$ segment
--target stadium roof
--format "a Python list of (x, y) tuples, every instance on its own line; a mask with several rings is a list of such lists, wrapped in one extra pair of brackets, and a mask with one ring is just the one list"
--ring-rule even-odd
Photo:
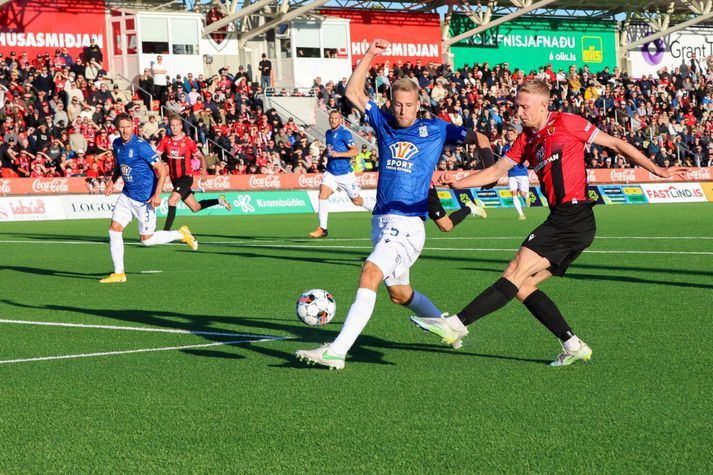
[[(321, 7), (402, 11), (437, 12), (443, 14), (447, 26), (452, 13), (466, 14), (474, 22), (476, 28), (459, 36), (443, 41), (446, 48), (467, 36), (471, 36), (510, 20), (526, 14), (530, 16), (560, 16), (620, 20), (623, 27), (631, 23), (645, 23), (655, 32), (651, 35), (632, 43), (621, 45), (626, 49), (631, 49), (680, 29), (698, 24), (713, 22), (713, 0), (501, 0), (480, 0), (473, 2), (466, 0), (434, 0), (418, 1), (396, 0), (135, 0), (106, 0), (107, 6), (136, 9), (165, 10), (183, 9), (204, 13), (217, 7), (226, 17), (204, 28), (204, 36), (227, 25), (232, 35), (236, 35), (242, 44), (282, 24), (298, 18), (318, 18)], [(0, 0), (1, 5), (13, 0)]]

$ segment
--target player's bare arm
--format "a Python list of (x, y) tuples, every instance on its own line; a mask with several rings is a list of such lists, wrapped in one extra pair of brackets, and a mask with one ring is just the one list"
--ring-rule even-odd
[(451, 188), (458, 189), (485, 186), (497, 181), (502, 176), (516, 164), (508, 160), (499, 160), (493, 165), (483, 170), (479, 170), (472, 173), (458, 181), (447, 183)]
[(332, 151), (330, 155), (330, 156), (334, 158), (350, 158), (355, 157), (359, 154), (357, 147), (353, 145), (349, 147), (347, 151), (342, 152)]
[(168, 167), (164, 162), (159, 160), (152, 166), (157, 170), (158, 174), (158, 179), (156, 189), (154, 193), (147, 202), (148, 202), (155, 207), (159, 207), (161, 203), (161, 195), (165, 181), (169, 174)]
[(634, 146), (616, 137), (614, 137), (600, 130), (594, 138), (593, 143), (609, 148), (622, 155), (629, 160), (660, 177), (667, 178), (677, 176), (682, 178), (686, 177), (687, 168), (683, 167), (672, 167), (664, 168), (659, 166), (648, 158)]
[(116, 182), (121, 176), (121, 172), (119, 167), (117, 163), (114, 169), (111, 177), (106, 184), (105, 189), (104, 193), (106, 197), (112, 194)]
[(375, 39), (354, 70), (347, 84), (345, 92), (346, 96), (349, 100), (359, 111), (363, 113), (370, 98), (364, 93), (366, 78), (367, 74), (371, 63), (376, 56), (383, 53), (390, 45), (389, 41), (382, 39)]

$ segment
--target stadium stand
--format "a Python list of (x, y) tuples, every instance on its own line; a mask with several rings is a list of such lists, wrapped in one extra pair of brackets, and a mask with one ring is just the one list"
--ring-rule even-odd
[[(322, 172), (324, 145), (290, 118), (284, 121), (274, 109), (264, 110), (264, 95), (302, 95), (306, 92), (285, 89), (264, 91), (241, 66), (234, 75), (227, 66), (211, 77), (190, 73), (185, 77), (177, 76), (165, 87), (155, 87), (149, 69), (135, 81), (134, 94), (122, 87), (90, 58), (73, 58), (57, 49), (53, 58), (48, 54), (30, 59), (25, 52), (13, 52), (6, 58), (0, 58), (0, 118), (3, 126), (0, 152), (2, 177), (85, 176), (89, 182), (110, 173), (113, 166), (111, 142), (117, 135), (111, 119), (125, 110), (134, 117), (136, 133), (155, 145), (169, 131), (167, 114), (174, 113), (183, 119), (186, 133), (204, 146), (210, 174), (293, 173)], [(590, 71), (587, 66), (572, 65), (568, 71), (554, 71), (547, 65), (525, 72), (506, 63), (465, 65), (455, 70), (444, 64), (381, 63), (370, 71), (367, 93), (383, 107), (388, 109), (390, 85), (398, 78), (408, 78), (419, 85), (422, 114), (477, 129), (488, 135), (497, 155), (504, 144), (504, 127), (509, 124), (519, 127), (513, 106), (517, 85), (526, 79), (539, 77), (552, 84), (551, 108), (582, 115), (612, 135), (622, 137), (644, 151), (660, 165), (713, 166), (713, 62), (707, 61), (705, 71), (696, 63), (660, 69), (657, 77), (631, 78), (622, 70)], [(367, 140), (354, 164), (358, 171), (379, 170), (372, 130), (344, 98), (345, 81), (322, 83), (318, 77), (308, 94), (315, 95), (322, 110), (340, 109), (353, 132)], [(474, 146), (445, 148), (438, 169), (479, 169), (482, 165)], [(629, 168), (625, 160), (593, 145), (585, 152), (590, 168)]]

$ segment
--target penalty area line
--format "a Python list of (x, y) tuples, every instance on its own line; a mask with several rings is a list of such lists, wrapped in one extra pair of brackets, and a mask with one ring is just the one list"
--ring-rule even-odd
[(289, 339), (289, 337), (275, 337), (277, 338), (249, 339), (190, 345), (140, 349), (90, 353), (53, 356), (6, 360), (0, 360), (0, 364), (9, 364), (31, 362), (85, 358), (143, 353), (203, 348), (228, 345), (237, 345), (243, 343), (254, 343), (283, 340)]

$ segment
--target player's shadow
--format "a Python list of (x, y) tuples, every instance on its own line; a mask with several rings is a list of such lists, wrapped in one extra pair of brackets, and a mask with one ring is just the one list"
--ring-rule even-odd
[(45, 241), (53, 239), (69, 241), (90, 242), (108, 242), (108, 236), (91, 236), (81, 235), (59, 234), (36, 233), (18, 232), (5, 232), (0, 234), (10, 237), (30, 239), (40, 241)]
[[(595, 280), (628, 283), (643, 284), (650, 284), (689, 288), (708, 289), (713, 289), (713, 284), (709, 284), (693, 282), (680, 282), (663, 279), (643, 278), (634, 276), (605, 274), (583, 273), (576, 272), (581, 269), (627, 271), (640, 272), (646, 272), (649, 276), (654, 273), (658, 273), (680, 275), (697, 275), (705, 277), (713, 276), (713, 273), (705, 271), (695, 271), (679, 269), (662, 268), (658, 269), (654, 268), (636, 267), (622, 267), (604, 266), (584, 264), (574, 264), (564, 276), (569, 279), (580, 280)], [(501, 274), (504, 269), (499, 267), (468, 267), (461, 270), (477, 272), (487, 272)]]
[[(186, 330), (210, 342), (223, 343), (235, 340), (236, 336), (227, 336), (211, 334), (201, 334), (196, 332), (229, 333), (244, 335), (245, 341), (233, 346), (281, 361), (269, 366), (285, 368), (304, 368), (308, 366), (296, 360), (295, 354), (267, 345), (261, 345), (269, 338), (294, 340), (311, 345), (334, 340), (339, 331), (323, 327), (319, 329), (298, 324), (285, 324), (283, 320), (236, 316), (223, 317), (139, 309), (96, 309), (53, 304), (39, 305), (24, 304), (0, 298), (0, 303), (20, 308), (65, 312), (95, 316), (153, 327)], [(548, 362), (544, 360), (465, 352), (455, 352), (446, 347), (432, 344), (406, 343), (395, 342), (369, 335), (362, 335), (350, 354), (349, 362), (389, 365), (395, 364), (384, 359), (384, 355), (380, 350), (396, 350), (432, 353), (445, 353), (462, 357), (473, 357), (490, 358), (538, 364)], [(187, 349), (181, 351), (199, 356), (239, 359), (244, 357), (232, 351), (225, 351), (194, 349)], [(249, 329), (249, 333), (244, 333), (243, 328)]]
[(271, 253), (262, 254), (254, 252), (243, 251), (225, 252), (202, 251), (202, 254), (224, 255), (225, 256), (247, 258), (260, 258), (282, 260), (293, 262), (304, 262), (310, 264), (328, 264), (350, 266), (361, 267), (363, 264), (363, 259), (349, 258), (339, 259), (341, 258), (325, 258), (296, 256), (288, 256), (279, 254)]
[(50, 269), (29, 267), (25, 266), (0, 266), (0, 271), (4, 270), (37, 275), (43, 276), (60, 277), (66, 277), (78, 279), (95, 280), (100, 276), (104, 276), (107, 274), (95, 273), (84, 273), (80, 272), (56, 270)]

